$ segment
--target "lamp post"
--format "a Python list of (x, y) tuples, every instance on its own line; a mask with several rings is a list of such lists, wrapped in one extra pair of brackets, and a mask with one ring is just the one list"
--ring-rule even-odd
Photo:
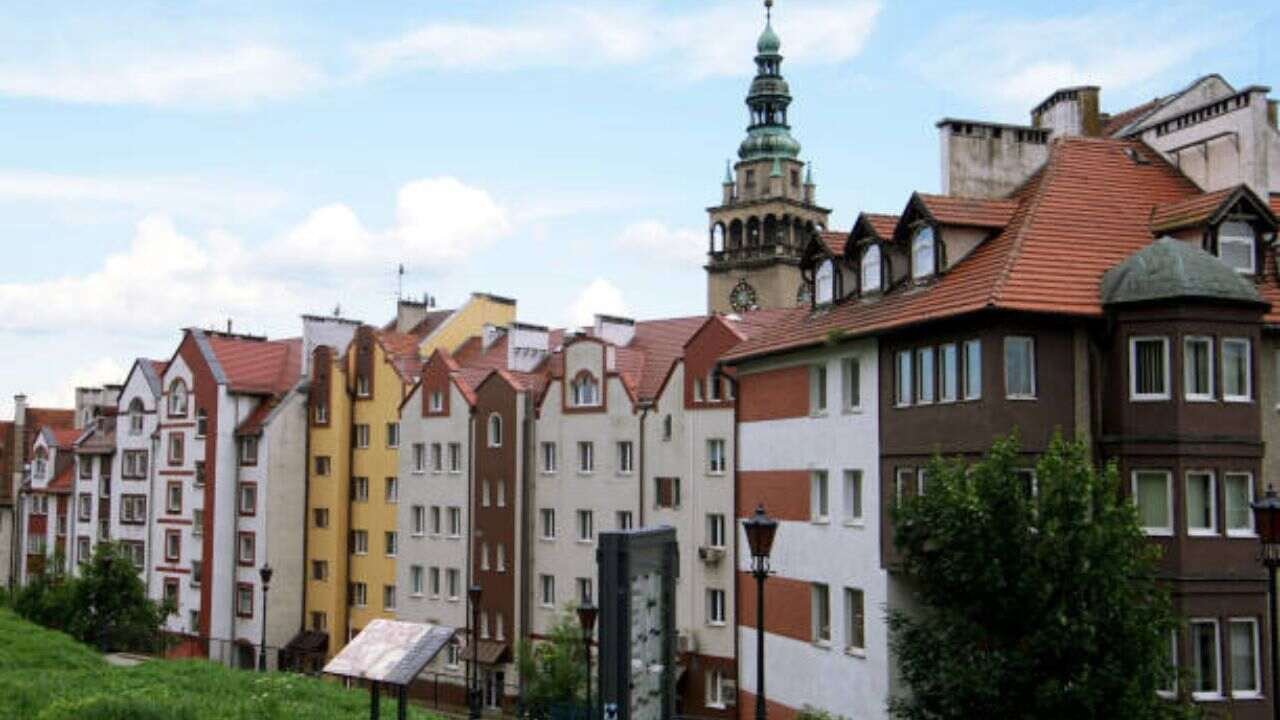
[(595, 605), (589, 603), (581, 605), (576, 611), (583, 631), (584, 654), (586, 665), (586, 697), (587, 719), (593, 718), (593, 712), (591, 681), (591, 641), (598, 615), (598, 609)]
[(468, 665), (468, 671), (471, 676), (468, 680), (468, 698), (469, 718), (474, 719), (481, 718), (481, 698), (478, 662), (479, 654), (478, 639), (480, 603), (482, 587), (476, 584), (469, 587), (467, 593), (471, 608), (470, 626), (468, 640), (471, 650), (471, 661)]
[(757, 670), (755, 720), (765, 720), (767, 716), (764, 665), (764, 583), (770, 572), (769, 558), (779, 522), (766, 514), (763, 504), (759, 504), (753, 516), (743, 522), (752, 558), (751, 571), (757, 582)]
[(1280, 500), (1273, 486), (1269, 485), (1263, 499), (1250, 503), (1254, 513), (1255, 525), (1261, 544), (1260, 560), (1268, 571), (1269, 631), (1271, 654), (1270, 662), (1271, 670), (1273, 718), (1280, 720), (1280, 698), (1276, 698), (1276, 688), (1280, 686), (1280, 667), (1277, 663), (1280, 645), (1277, 638), (1276, 625), (1278, 620), (1277, 613), (1277, 568), (1280, 568)]
[(267, 603), (267, 596), (271, 579), (273, 574), (273, 570), (268, 563), (263, 565), (260, 569), (260, 577), (262, 584), (262, 631), (259, 655), (259, 671), (265, 672), (267, 668), (266, 655)]

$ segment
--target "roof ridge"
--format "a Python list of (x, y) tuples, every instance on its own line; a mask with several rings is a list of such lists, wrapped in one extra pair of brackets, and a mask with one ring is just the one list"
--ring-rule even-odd
[(987, 307), (998, 304), (1020, 253), (1025, 236), (1036, 211), (1042, 202), (1058, 169), (1064, 143), (1060, 140), (1053, 144), (1039, 180), (1039, 185), (1027, 200), (1021, 203), (1014, 212), (1014, 217), (1021, 213), (1016, 230), (1011, 240), (1011, 244), (1003, 266), (998, 274), (987, 299)]

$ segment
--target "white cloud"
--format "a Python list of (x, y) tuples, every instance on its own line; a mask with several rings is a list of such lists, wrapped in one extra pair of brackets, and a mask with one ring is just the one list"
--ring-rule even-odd
[(280, 206), (287, 199), (284, 193), (270, 188), (236, 182), (212, 182), (192, 177), (141, 177), (64, 174), (0, 168), (0, 202), (27, 203), (74, 206), (119, 206), (133, 211), (152, 212), (169, 211), (209, 221), (219, 221), (234, 213), (239, 216), (264, 214)]
[(38, 58), (0, 63), (0, 93), (12, 96), (91, 104), (140, 104), (156, 106), (240, 106), (297, 95), (324, 83), (323, 73), (289, 50), (266, 45), (245, 45), (213, 50), (203, 50), (128, 52), (96, 51), (88, 45), (70, 57)]
[(621, 316), (627, 316), (629, 312), (621, 290), (609, 281), (602, 278), (596, 278), (583, 288), (567, 310), (566, 317), (569, 328), (593, 325), (595, 314), (605, 314)]
[[(562, 6), (542, 8), (508, 20), (488, 22), (433, 21), (399, 36), (354, 48), (361, 73), (368, 74), (407, 68), (505, 70), (538, 67), (616, 66), (646, 64), (692, 77), (748, 74), (752, 69), (745, 56), (761, 30), (761, 14), (746, 10), (740, 2), (719, 1), (682, 13), (646, 5), (640, 8)], [(798, 0), (777, 13), (774, 24), (783, 41), (783, 51), (791, 64), (840, 64), (857, 55), (873, 28), (881, 7), (880, 0)]]
[(975, 14), (946, 18), (924, 38), (910, 60), (920, 74), (942, 88), (971, 95), (1011, 110), (1025, 111), (1057, 88), (1083, 84), (1101, 85), (1105, 91), (1122, 91), (1136, 88), (1190, 60), (1195, 54), (1224, 40), (1234, 23), (1221, 15), (1221, 8), (1190, 5), (1145, 6), (1103, 10), (1035, 19)]
[[(62, 384), (34, 392), (29, 396), (28, 401), (31, 406), (38, 407), (70, 408), (74, 406), (76, 387), (99, 387), (105, 384), (119, 384), (124, 382), (129, 369), (112, 357), (103, 356), (88, 364), (75, 368)], [(0, 410), (0, 417), (12, 418), (12, 403), (10, 399), (7, 407)]]
[(693, 266), (705, 260), (708, 242), (704, 233), (684, 228), (672, 228), (656, 220), (646, 220), (628, 225), (614, 241), (618, 248), (658, 262), (673, 262), (685, 266)]

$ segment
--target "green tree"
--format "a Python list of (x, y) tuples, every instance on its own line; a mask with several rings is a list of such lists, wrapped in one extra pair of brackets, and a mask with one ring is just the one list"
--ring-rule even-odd
[(546, 639), (535, 643), (522, 643), (519, 647), (519, 668), (525, 683), (525, 700), (533, 708), (547, 708), (555, 704), (581, 702), (585, 699), (586, 670), (584, 654), (583, 631), (572, 606), (563, 610), (550, 630)]
[(890, 613), (891, 639), (909, 692), (891, 701), (893, 716), (907, 720), (944, 720), (981, 717), (1054, 719), (1115, 718), (1138, 720), (1195, 716), (1189, 703), (1160, 700), (1156, 690), (1173, 685), (1169, 663), (1169, 636), (1178, 625), (1166, 591), (1154, 578), (1159, 551), (1141, 534), (1133, 506), (1122, 498), (1115, 465), (1096, 473), (1085, 445), (1056, 438), (1037, 464), (1034, 482), (1017, 469), (1024, 466), (1016, 436), (998, 440), (985, 458), (973, 465), (936, 458), (928, 468), (926, 494), (905, 500), (895, 513), (894, 541), (901, 554), (901, 568), (917, 607)]

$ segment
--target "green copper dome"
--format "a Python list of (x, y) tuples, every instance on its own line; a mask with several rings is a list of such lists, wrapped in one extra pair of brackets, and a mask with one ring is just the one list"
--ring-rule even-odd
[(758, 53), (762, 55), (776, 55), (780, 52), (781, 43), (780, 39), (771, 26), (771, 22), (767, 22), (766, 26), (759, 38), (757, 44)]
[[(755, 59), (757, 70), (746, 99), (751, 121), (747, 129), (748, 134), (741, 144), (738, 152), (740, 160), (777, 159), (795, 159), (799, 154), (802, 146), (791, 136), (787, 118), (788, 109), (792, 100), (788, 84), (779, 72), (783, 59), (780, 53), (781, 41), (772, 27), (771, 19), (767, 19), (766, 24), (757, 44), (758, 53)], [(766, 10), (772, 3), (766, 2)]]
[(1143, 248), (1104, 274), (1101, 286), (1101, 300), (1104, 305), (1192, 298), (1249, 303), (1262, 303), (1255, 285), (1215, 257), (1192, 243), (1165, 237)]
[(796, 158), (801, 152), (801, 144), (793, 138), (785, 128), (780, 129), (767, 127), (749, 129), (747, 138), (740, 144), (738, 155), (743, 160), (748, 160), (764, 158)]

